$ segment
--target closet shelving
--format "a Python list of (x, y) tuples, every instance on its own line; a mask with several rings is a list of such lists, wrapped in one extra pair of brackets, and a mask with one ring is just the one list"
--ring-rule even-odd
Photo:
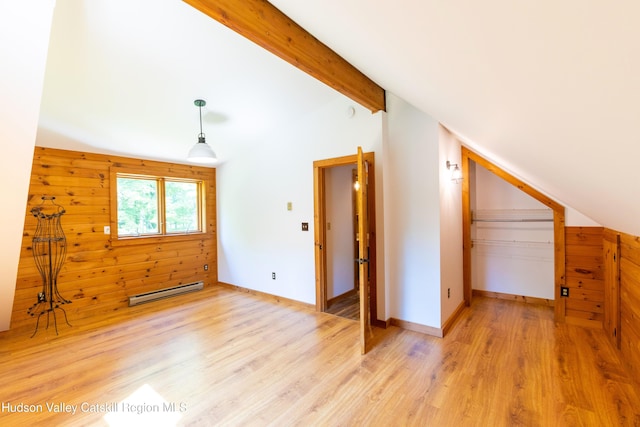
[[(504, 246), (524, 248), (546, 248), (554, 243), (549, 240), (544, 241), (536, 240), (521, 240), (477, 237), (479, 229), (490, 231), (509, 230), (512, 236), (514, 231), (530, 230), (528, 231), (545, 230), (553, 230), (553, 211), (550, 209), (491, 209), (489, 210), (474, 210), (472, 213), (472, 224), (476, 224), (476, 237), (472, 239), (473, 245), (494, 246)], [(545, 223), (551, 223), (545, 227)]]
[(476, 210), (472, 212), (472, 223), (477, 222), (553, 222), (553, 211), (550, 209), (492, 209), (488, 210)]

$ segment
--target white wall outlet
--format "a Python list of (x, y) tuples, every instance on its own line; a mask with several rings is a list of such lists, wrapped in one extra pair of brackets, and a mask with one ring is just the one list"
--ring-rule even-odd
[(110, 226), (104, 226), (104, 233), (105, 235), (109, 235), (111, 231), (110, 230)]

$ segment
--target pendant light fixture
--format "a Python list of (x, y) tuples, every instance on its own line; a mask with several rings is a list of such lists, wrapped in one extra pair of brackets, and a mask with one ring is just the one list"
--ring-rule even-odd
[(210, 146), (205, 142), (205, 135), (202, 131), (202, 112), (201, 114), (202, 107), (206, 105), (206, 101), (198, 99), (193, 102), (199, 108), (200, 122), (200, 132), (198, 136), (198, 141), (189, 151), (187, 159), (192, 162), (212, 164), (218, 162), (216, 155)]

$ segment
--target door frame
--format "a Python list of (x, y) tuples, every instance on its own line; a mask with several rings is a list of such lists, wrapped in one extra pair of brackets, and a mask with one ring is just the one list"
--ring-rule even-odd
[[(357, 167), (357, 154), (347, 156), (313, 161), (314, 177), (314, 237), (316, 300), (316, 311), (323, 312), (327, 310), (327, 268), (325, 251), (320, 248), (326, 248), (326, 202), (325, 171), (333, 167), (352, 165)], [(377, 273), (375, 203), (375, 164), (373, 152), (366, 152), (363, 159), (368, 162), (369, 166), (368, 198), (367, 203), (369, 218), (368, 222), (369, 228), (369, 278), (370, 294), (369, 309), (372, 325), (384, 327), (385, 323), (377, 319)]]
[(565, 208), (554, 200), (531, 187), (525, 183), (476, 153), (463, 146), (461, 150), (461, 165), (463, 178), (462, 185), (463, 248), (463, 292), (465, 304), (470, 306), (472, 299), (471, 225), (472, 219), (471, 213), (469, 171), (471, 161), (482, 166), (486, 169), (553, 210), (554, 236), (554, 309), (555, 321), (564, 322), (566, 314), (566, 299), (561, 298), (560, 293), (561, 287), (565, 285)]

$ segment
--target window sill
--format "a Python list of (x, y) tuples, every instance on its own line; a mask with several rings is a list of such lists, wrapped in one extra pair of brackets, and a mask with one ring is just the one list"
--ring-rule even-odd
[(173, 234), (158, 236), (123, 237), (113, 236), (110, 237), (111, 246), (125, 246), (134, 245), (153, 244), (169, 242), (186, 241), (192, 241), (205, 239), (214, 237), (212, 233), (198, 232), (199, 233), (179, 234)]

